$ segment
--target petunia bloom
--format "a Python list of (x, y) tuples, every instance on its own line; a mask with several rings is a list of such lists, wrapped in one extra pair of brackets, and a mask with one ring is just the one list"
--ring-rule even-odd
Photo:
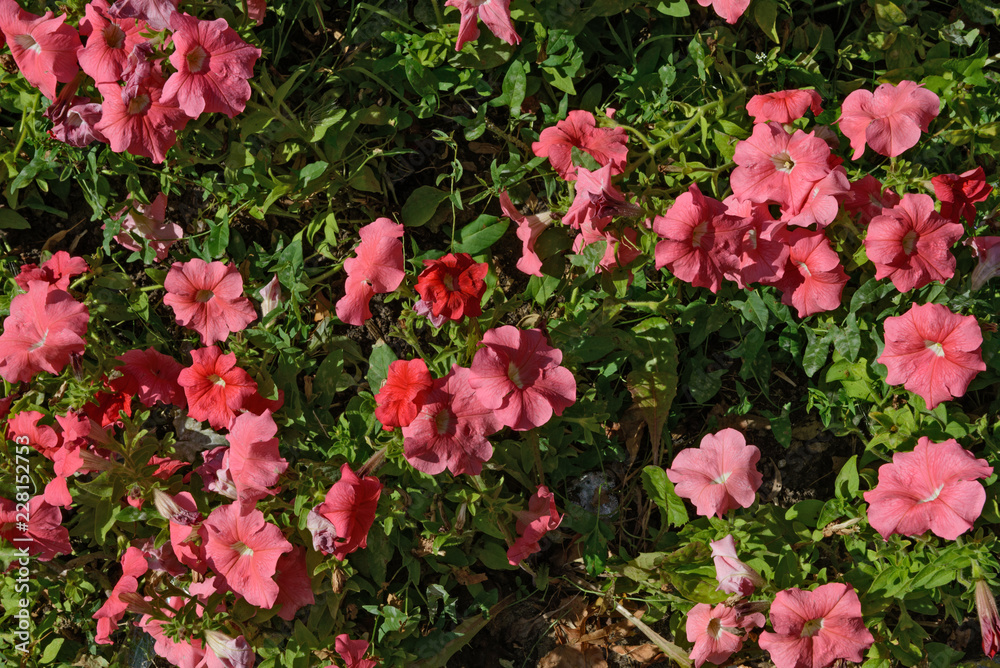
[(754, 95), (746, 105), (747, 113), (753, 117), (755, 124), (772, 121), (782, 124), (788, 124), (804, 116), (807, 109), (811, 109), (814, 115), (820, 115), (823, 110), (821, 105), (822, 99), (817, 91), (809, 89), (781, 90), (774, 93)]
[(92, 103), (88, 97), (75, 96), (60, 104), (58, 99), (44, 112), (44, 116), (53, 122), (53, 126), (48, 132), (50, 137), (74, 147), (84, 147), (96, 141), (107, 143), (107, 139), (95, 127), (102, 117), (102, 106), (98, 103)]
[(171, 15), (172, 38), (175, 48), (169, 60), (177, 71), (168, 78), (163, 89), (163, 101), (168, 104), (175, 102), (190, 118), (197, 118), (203, 113), (220, 112), (232, 118), (243, 111), (251, 95), (249, 80), (253, 75), (253, 68), (262, 51), (244, 42), (223, 17), (209, 22), (180, 12)]
[(562, 352), (550, 346), (541, 330), (521, 330), (511, 325), (486, 331), (474, 358), (469, 375), (469, 384), (485, 407), (494, 411), (498, 422), (517, 431), (524, 431), (544, 425), (554, 415), (559, 415), (576, 400), (576, 381), (571, 371), (561, 366)]
[(535, 245), (539, 237), (549, 226), (552, 220), (551, 213), (545, 212), (535, 215), (527, 215), (521, 214), (511, 201), (506, 191), (500, 194), (499, 201), (503, 214), (515, 222), (517, 226), (516, 236), (522, 241), (522, 255), (516, 264), (517, 269), (526, 274), (542, 277), (542, 261), (535, 251)]
[(372, 317), (369, 305), (372, 295), (394, 292), (405, 279), (403, 246), (400, 239), (403, 235), (403, 225), (394, 223), (389, 218), (380, 218), (360, 229), (359, 234), (361, 241), (355, 250), (355, 256), (344, 261), (344, 269), (348, 276), (345, 286), (345, 295), (336, 304), (336, 314), (344, 323), (359, 326)]
[(510, 14), (509, 0), (447, 0), (444, 6), (457, 8), (461, 14), (458, 37), (455, 50), (460, 51), (465, 43), (477, 40), (480, 34), (477, 21), (481, 18), (488, 28), (500, 39), (512, 45), (520, 44), (521, 38), (515, 30)]
[(41, 370), (58, 375), (68, 363), (72, 355), (81, 354), (85, 347), (84, 337), (90, 317), (86, 306), (75, 301), (70, 294), (41, 281), (30, 281), (28, 293), (15, 296), (10, 304), (10, 314), (4, 321), (4, 330), (0, 337), (0, 376), (11, 383), (28, 381)]
[(52, 426), (38, 424), (44, 415), (37, 411), (22, 411), (8, 419), (8, 428), (11, 440), (19, 444), (28, 444), (48, 459), (53, 460), (55, 454), (60, 448), (60, 437)]
[(711, 6), (718, 16), (724, 19), (728, 24), (735, 24), (744, 13), (750, 4), (750, 0), (698, 0), (698, 4), (703, 7), (707, 7)]
[(984, 168), (978, 167), (960, 175), (952, 174), (945, 174), (933, 177), (931, 181), (935, 192), (935, 196), (941, 203), (941, 215), (957, 223), (963, 218), (968, 224), (974, 223), (976, 215), (975, 203), (985, 201), (994, 188), (986, 182)]
[(39, 266), (32, 264), (22, 265), (19, 273), (14, 279), (21, 289), (27, 291), (31, 281), (42, 281), (60, 290), (68, 290), (72, 277), (89, 271), (89, 267), (85, 259), (81, 257), (74, 257), (65, 251), (58, 251)]
[(92, 617), (97, 620), (97, 633), (94, 641), (99, 644), (113, 644), (110, 635), (124, 616), (129, 607), (128, 603), (119, 597), (124, 593), (136, 593), (138, 589), (138, 578), (142, 577), (149, 569), (147, 561), (141, 550), (136, 547), (128, 547), (122, 557), (122, 575), (114, 586), (106, 601), (98, 611), (94, 613)]
[(367, 546), (367, 536), (373, 524), (383, 485), (375, 476), (360, 478), (346, 462), (341, 468), (341, 478), (328, 489), (324, 502), (310, 510), (307, 527), (312, 531), (314, 548), (324, 554), (333, 554), (336, 559), (343, 560), (350, 554)]
[(688, 448), (680, 451), (675, 457), (671, 467), (666, 470), (668, 478), (674, 483), (676, 494), (695, 503), (697, 515), (722, 517), (727, 511), (740, 507), (748, 508), (754, 503), (756, 490), (760, 487), (764, 476), (755, 468), (760, 456), (760, 450), (754, 445), (747, 445), (743, 434), (733, 429), (727, 428), (703, 438), (698, 448)]
[(85, 18), (81, 20), (81, 27), (85, 22), (89, 31), (86, 45), (77, 52), (80, 68), (98, 84), (117, 83), (122, 77), (122, 73), (129, 55), (135, 45), (147, 41), (141, 33), (148, 30), (146, 22), (133, 19), (116, 19), (108, 17), (109, 6), (106, 0), (92, 0), (85, 8)]
[(111, 8), (109, 13), (113, 18), (121, 20), (128, 19), (136, 19), (147, 22), (152, 30), (165, 30), (171, 28), (171, 18), (176, 12), (180, 0), (117, 0)]
[(933, 281), (944, 283), (955, 274), (956, 260), (949, 250), (965, 232), (962, 224), (950, 222), (935, 211), (932, 197), (922, 194), (906, 194), (898, 205), (889, 209), (883, 209), (881, 214), (872, 219), (864, 243), (867, 255), (876, 267), (876, 279), (890, 278), (898, 291), (903, 292), (922, 287)]
[(977, 580), (975, 587), (975, 602), (981, 629), (983, 652), (992, 659), (1000, 649), (1000, 617), (995, 598), (987, 583), (983, 580)]
[(335, 640), (335, 649), (344, 662), (346, 668), (374, 668), (379, 664), (376, 660), (363, 658), (370, 647), (370, 642), (361, 639), (355, 640), (350, 639), (348, 634), (339, 634)]
[(292, 621), (300, 608), (316, 603), (306, 560), (306, 548), (297, 544), (291, 552), (283, 554), (277, 564), (276, 574), (274, 578), (279, 587), (279, 593), (275, 604), (282, 606), (277, 615), (287, 621)]
[(575, 229), (580, 229), (587, 224), (601, 232), (616, 216), (639, 216), (642, 210), (636, 205), (627, 201), (624, 195), (611, 183), (612, 165), (608, 164), (594, 171), (578, 168), (575, 199), (561, 221), (566, 225)]
[(973, 254), (978, 260), (977, 266), (973, 270), (971, 277), (971, 286), (973, 291), (979, 290), (986, 282), (1000, 274), (1000, 236), (981, 236), (967, 239), (964, 243), (972, 249)]
[[(14, 547), (26, 550), (28, 555), (36, 555), (39, 561), (49, 561), (59, 554), (72, 553), (73, 549), (70, 543), (68, 529), (62, 525), (62, 512), (45, 501), (42, 495), (32, 496), (28, 503), (27, 514), (18, 509), (18, 504), (0, 497), (0, 537)], [(25, 513), (28, 517), (27, 523), (23, 520)]]
[(253, 668), (256, 658), (256, 654), (242, 634), (235, 638), (213, 629), (204, 629), (205, 642), (203, 646), (209, 650), (205, 652), (204, 668)]
[(275, 493), (271, 488), (277, 484), (281, 475), (288, 467), (288, 462), (280, 454), (276, 437), (277, 427), (270, 411), (265, 411), (261, 416), (248, 412), (237, 416), (230, 425), (227, 436), (230, 446), (228, 463), (229, 471), (237, 491), (238, 500), (243, 504), (253, 505), (259, 500)]
[(850, 213), (856, 216), (856, 223), (862, 227), (867, 226), (873, 218), (881, 214), (883, 209), (895, 207), (902, 200), (896, 192), (885, 187), (874, 176), (866, 175), (861, 179), (851, 183), (851, 189), (844, 201), (844, 208)]
[(809, 591), (794, 588), (778, 592), (770, 608), (770, 619), (774, 632), (761, 632), (759, 646), (766, 650), (777, 668), (824, 668), (831, 665), (838, 658), (857, 663), (862, 662), (864, 653), (874, 642), (874, 637), (865, 627), (858, 595), (850, 584), (830, 583)]
[(178, 384), (178, 376), (185, 367), (173, 358), (157, 351), (151, 347), (144, 351), (140, 350), (131, 350), (115, 358), (124, 363), (120, 368), (127, 383), (125, 389), (131, 394), (137, 395), (141, 403), (149, 408), (159, 403), (176, 405), (182, 408), (188, 406), (183, 388)]
[(382, 424), (384, 430), (390, 430), (396, 427), (407, 427), (417, 417), (433, 384), (433, 380), (423, 359), (418, 358), (410, 361), (399, 360), (393, 361), (389, 366), (386, 380), (375, 396), (376, 403), (375, 416)]
[(477, 317), (482, 315), (481, 300), (486, 291), (485, 279), (489, 268), (487, 263), (476, 263), (468, 253), (450, 253), (438, 259), (424, 261), (425, 268), (418, 277), (415, 289), (425, 302), (429, 303), (434, 317), (443, 316), (452, 320), (460, 320), (465, 317)]
[(806, 200), (815, 183), (825, 178), (831, 170), (829, 162), (831, 153), (829, 145), (812, 133), (796, 130), (790, 135), (777, 122), (755, 124), (751, 137), (737, 143), (733, 159), (737, 166), (732, 173), (730, 181), (734, 194), (740, 199), (747, 199), (755, 203), (776, 202), (783, 205), (793, 206)]
[(256, 393), (257, 385), (246, 371), (236, 366), (236, 354), (224, 354), (215, 346), (191, 351), (192, 366), (183, 369), (178, 376), (178, 384), (184, 389), (188, 404), (190, 417), (199, 420), (207, 420), (214, 429), (228, 428), (250, 397)]
[(417, 470), (434, 476), (448, 468), (453, 475), (469, 474), (477, 475), (481, 472), (483, 463), (489, 460), (493, 452), (492, 446), (486, 437), (502, 427), (496, 411), (484, 406), (478, 397), (483, 393), (474, 391), (470, 384), (471, 370), (455, 365), (445, 377), (435, 380), (416, 419), (403, 429), (405, 458)]
[(157, 76), (151, 76), (123, 101), (123, 89), (117, 83), (101, 84), (97, 86), (103, 98), (101, 120), (93, 127), (107, 139), (112, 151), (120, 153), (126, 151), (134, 155), (148, 157), (156, 163), (163, 163), (167, 151), (176, 143), (177, 132), (185, 127), (190, 118), (175, 104), (169, 104), (162, 100), (162, 80)]
[(686, 633), (688, 641), (694, 644), (690, 656), (695, 668), (699, 668), (705, 663), (722, 664), (734, 653), (741, 649), (746, 631), (765, 626), (765, 617), (759, 612), (741, 616), (735, 609), (722, 604), (713, 607), (707, 604), (701, 603), (694, 606), (688, 613), (686, 621)]
[(720, 584), (717, 590), (746, 597), (752, 594), (756, 588), (764, 584), (764, 580), (756, 570), (739, 560), (736, 550), (735, 538), (728, 534), (725, 538), (710, 543), (714, 565), (716, 570), (716, 577)]
[(166, 222), (166, 195), (160, 192), (148, 206), (137, 201), (115, 214), (114, 218), (121, 220), (120, 231), (113, 239), (128, 250), (141, 251), (141, 246), (134, 237), (144, 239), (155, 252), (155, 261), (160, 262), (167, 256), (169, 248), (184, 236), (184, 230), (178, 223)]
[(56, 16), (50, 11), (39, 17), (22, 9), (15, 1), (0, 3), (0, 27), (5, 35), (17, 68), (29, 83), (39, 89), (44, 96), (51, 100), (56, 99), (56, 87), (58, 82), (68, 83), (72, 81), (79, 70), (77, 52), (82, 46), (77, 30), (65, 24), (66, 14)]
[(575, 181), (577, 177), (577, 166), (572, 163), (572, 149), (576, 148), (589, 154), (601, 165), (610, 165), (614, 174), (622, 174), (627, 160), (627, 135), (625, 129), (620, 127), (608, 128), (597, 128), (594, 114), (583, 110), (569, 111), (566, 119), (558, 122), (554, 126), (543, 129), (537, 142), (532, 143), (533, 153), (539, 157), (548, 157), (550, 162), (560, 177), (567, 181)]
[(855, 90), (844, 99), (839, 123), (841, 131), (847, 136), (854, 151), (852, 159), (857, 160), (863, 155), (866, 145), (882, 156), (895, 157), (917, 144), (922, 132), (928, 132), (930, 122), (940, 113), (940, 100), (937, 95), (914, 82), (903, 80), (896, 86), (887, 83), (879, 86), (874, 93), (863, 89)]
[(778, 236), (789, 246), (789, 256), (780, 280), (764, 279), (765, 283), (774, 285), (782, 291), (782, 303), (795, 307), (799, 318), (804, 318), (816, 313), (835, 309), (840, 306), (844, 287), (849, 279), (836, 252), (830, 246), (829, 241), (822, 230), (811, 230), (798, 228), (787, 234)]
[(520, 511), (517, 516), (516, 530), (519, 536), (513, 545), (507, 550), (507, 555), (510, 565), (518, 565), (527, 557), (541, 550), (539, 542), (545, 534), (558, 528), (563, 518), (557, 511), (554, 494), (545, 486), (540, 486), (530, 500), (526, 511)]
[(235, 265), (216, 262), (207, 263), (203, 260), (195, 258), (185, 263), (174, 262), (164, 282), (164, 287), (167, 292), (163, 302), (174, 310), (178, 323), (195, 331), (201, 336), (202, 344), (208, 346), (227, 339), (230, 333), (242, 331), (257, 317), (251, 303), (243, 294), (243, 279)]
[(945, 306), (938, 304), (913, 305), (904, 315), (885, 319), (885, 348), (877, 361), (887, 367), (888, 373), (885, 382), (890, 385), (904, 384), (904, 388), (922, 397), (931, 410), (942, 402), (963, 395), (978, 372), (986, 369), (981, 350), (983, 339), (978, 322), (974, 316), (963, 316), (953, 313)]
[(986, 460), (978, 459), (952, 439), (933, 444), (928, 437), (921, 437), (913, 451), (894, 453), (892, 463), (881, 466), (878, 472), (878, 483), (874, 489), (863, 494), (869, 505), (868, 516), (870, 525), (886, 539), (893, 534), (915, 536), (929, 531), (950, 541), (972, 529), (974, 523), (981, 513), (986, 500), (985, 489), (976, 480), (989, 477), (993, 471)]
[(267, 523), (262, 512), (254, 508), (242, 513), (240, 504), (234, 503), (213, 509), (203, 525), (208, 528), (208, 540), (204, 548), (207, 560), (214, 571), (225, 578), (229, 588), (246, 599), (249, 604), (264, 608), (272, 608), (277, 598), (280, 589), (273, 578), (281, 554), (292, 551), (293, 547), (285, 538), (277, 526)]

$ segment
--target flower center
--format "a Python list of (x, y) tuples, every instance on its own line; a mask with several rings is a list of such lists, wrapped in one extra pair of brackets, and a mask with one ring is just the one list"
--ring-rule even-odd
[(915, 230), (911, 230), (906, 233), (902, 239), (902, 247), (904, 252), (907, 256), (911, 255), (915, 252), (917, 243), (919, 236)]
[(777, 170), (786, 173), (791, 173), (794, 167), (794, 162), (786, 150), (771, 157), (772, 162)]
[(448, 408), (444, 408), (436, 415), (434, 419), (436, 431), (437, 435), (444, 435), (452, 429), (456, 421), (453, 413)]
[(811, 273), (807, 265), (803, 262), (797, 262), (795, 263), (803, 277), (810, 277)]
[(232, 545), (232, 549), (237, 552), (242, 556), (253, 556), (254, 550), (250, 547), (241, 541), (237, 541)]
[(442, 282), (448, 291), (455, 291), (454, 280), (454, 276), (450, 274), (445, 274), (442, 279)]
[(124, 31), (118, 26), (114, 24), (110, 24), (102, 30), (102, 35), (106, 43), (109, 48), (119, 49), (123, 49), (126, 36)]
[(693, 248), (700, 248), (700, 241), (707, 232), (708, 225), (708, 221), (702, 221), (692, 230), (691, 244)]
[(127, 113), (131, 115), (136, 115), (145, 112), (149, 107), (151, 103), (151, 97), (147, 94), (138, 94), (129, 101), (127, 105)]
[(204, 303), (208, 301), (214, 297), (214, 294), (211, 290), (203, 289), (196, 292), (194, 300), (199, 303)]
[(519, 389), (523, 389), (524, 384), (521, 378), (519, 370), (513, 361), (508, 364), (508, 370), (507, 374), (512, 383)]
[(731, 475), (732, 471), (727, 471), (718, 476), (712, 480), (712, 484), (724, 484), (728, 479)]
[(34, 344), (30, 347), (28, 352), (32, 352), (40, 348), (45, 345), (49, 331), (50, 330), (46, 329), (43, 334), (40, 340)]
[(199, 45), (188, 52), (185, 57), (189, 73), (199, 73), (207, 69), (209, 65), (210, 57), (207, 51)]
[(214, 384), (221, 387), (226, 388), (226, 381), (217, 374), (213, 374), (208, 376), (208, 380)]
[(941, 343), (927, 340), (926, 340), (924, 342), (925, 347), (930, 350), (938, 357), (943, 357), (946, 356)]
[(817, 634), (823, 627), (823, 618), (815, 619), (807, 621), (803, 626), (799, 637), (811, 637)]
[(707, 632), (710, 637), (717, 640), (721, 636), (722, 630), (722, 625), (721, 621), (717, 618), (712, 618), (709, 622), (707, 629), (706, 628)]
[(757, 231), (754, 229), (749, 229), (744, 239), (746, 246), (753, 250), (756, 250), (758, 246), (758, 242)]
[(31, 51), (37, 54), (41, 52), (41, 47), (30, 34), (21, 34), (15, 36), (13, 41), (27, 51)]
[(918, 503), (927, 503), (936, 500), (939, 496), (943, 489), (944, 483), (940, 484), (931, 494), (924, 498), (919, 500)]

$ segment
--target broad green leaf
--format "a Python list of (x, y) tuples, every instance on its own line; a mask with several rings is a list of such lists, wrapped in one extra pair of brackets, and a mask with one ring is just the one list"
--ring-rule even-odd
[(30, 223), (22, 216), (14, 210), (7, 208), (2, 208), (0, 211), (0, 229), (26, 229), (30, 228)]
[(847, 500), (854, 498), (857, 494), (859, 489), (859, 476), (857, 466), (857, 455), (854, 455), (845, 463), (838, 474), (835, 484), (835, 491), (837, 498)]
[(765, 35), (776, 43), (780, 42), (775, 26), (777, 17), (777, 0), (758, 0), (754, 6), (754, 19)]
[(831, 342), (827, 332), (819, 336), (815, 334), (811, 328), (806, 328), (808, 342), (803, 357), (803, 369), (808, 377), (812, 377), (817, 371), (823, 367), (826, 362), (829, 353)]
[(506, 231), (510, 223), (509, 219), (499, 219), (493, 216), (483, 214), (464, 227), (459, 233), (459, 241), (454, 244), (453, 249), (455, 253), (467, 253), (471, 255), (476, 255), (486, 250), (502, 237)]
[(525, 98), (527, 85), (527, 79), (525, 67), (522, 60), (516, 58), (511, 64), (504, 78), (502, 85), (502, 94), (505, 96), (512, 115), (519, 115), (521, 112), (521, 106)]
[(688, 516), (683, 500), (675, 493), (673, 484), (669, 479), (664, 469), (658, 466), (648, 466), (643, 469), (642, 476), (643, 486), (647, 494), (665, 514), (669, 524), (676, 527), (682, 526), (688, 522)]
[(367, 380), (373, 394), (377, 393), (387, 378), (388, 370), (390, 364), (398, 359), (392, 349), (384, 343), (376, 343), (369, 359), (369, 370), (367, 376)]
[(434, 215), (439, 205), (450, 197), (448, 192), (429, 186), (421, 186), (410, 195), (401, 210), (401, 219), (405, 226), (412, 227), (418, 227), (427, 223)]

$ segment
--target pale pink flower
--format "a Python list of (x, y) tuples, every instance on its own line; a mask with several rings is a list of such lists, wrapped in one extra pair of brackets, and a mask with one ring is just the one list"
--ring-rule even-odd
[(166, 195), (161, 192), (148, 205), (133, 200), (131, 205), (119, 211), (114, 217), (119, 219), (126, 214), (121, 222), (120, 231), (114, 238), (120, 245), (129, 250), (140, 251), (142, 247), (134, 237), (145, 239), (150, 247), (155, 251), (155, 261), (160, 262), (166, 257), (171, 246), (183, 237), (184, 230), (178, 223), (166, 222)]
[(707, 604), (701, 603), (694, 606), (688, 613), (686, 623), (686, 633), (688, 641), (694, 643), (690, 656), (696, 668), (700, 668), (705, 663), (722, 664), (734, 653), (740, 650), (747, 631), (764, 626), (765, 620), (763, 614), (757, 613), (741, 616), (734, 609), (723, 604), (713, 607)]
[(851, 92), (844, 101), (839, 122), (841, 130), (848, 138), (854, 151), (852, 159), (857, 160), (863, 155), (866, 145), (881, 155), (892, 157), (899, 155), (918, 143), (922, 131), (927, 132), (931, 121), (940, 113), (940, 100), (937, 95), (914, 82), (903, 80), (896, 86), (887, 83), (879, 86), (874, 93), (861, 89)]
[(739, 507), (748, 508), (754, 503), (756, 490), (760, 487), (763, 477), (756, 467), (761, 451), (755, 446), (746, 444), (743, 434), (733, 429), (727, 428), (703, 438), (698, 448), (688, 448), (681, 451), (675, 457), (671, 468), (666, 469), (667, 477), (674, 483), (676, 494), (695, 503), (697, 515), (722, 517), (728, 511)]
[(751, 595), (756, 588), (764, 584), (764, 580), (756, 570), (739, 560), (736, 550), (735, 538), (728, 534), (725, 538), (710, 543), (714, 565), (716, 570), (716, 577), (720, 584), (717, 590), (746, 597)]

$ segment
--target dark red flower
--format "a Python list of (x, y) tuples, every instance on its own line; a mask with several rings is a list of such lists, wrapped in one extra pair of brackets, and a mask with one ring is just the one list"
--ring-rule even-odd
[(15, 281), (21, 289), (28, 291), (30, 281), (43, 281), (61, 290), (68, 290), (71, 278), (90, 270), (85, 258), (79, 257), (73, 257), (65, 251), (58, 251), (49, 259), (42, 263), (40, 267), (34, 264), (22, 265), (20, 273), (15, 277)]
[(433, 316), (443, 316), (452, 320), (461, 320), (464, 316), (477, 317), (482, 315), (481, 301), (486, 289), (484, 279), (488, 272), (488, 263), (476, 263), (468, 253), (450, 253), (438, 259), (424, 261), (425, 268), (419, 276), (415, 289), (425, 302), (430, 303)]
[(957, 223), (962, 218), (971, 225), (975, 221), (976, 211), (975, 203), (985, 201), (994, 188), (985, 182), (985, 175), (983, 167), (979, 167), (974, 170), (967, 171), (960, 175), (952, 174), (939, 175), (931, 179), (937, 199), (941, 201), (941, 215)]

